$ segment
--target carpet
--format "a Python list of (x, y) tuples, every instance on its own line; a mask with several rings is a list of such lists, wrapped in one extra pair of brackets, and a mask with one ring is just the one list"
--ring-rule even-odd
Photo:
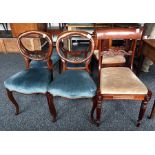
[[(51, 120), (51, 117), (45, 95), (26, 95), (14, 93), (15, 98), (19, 104), (21, 113), (16, 116), (14, 107), (8, 99), (5, 93), (5, 89), (3, 83), (5, 79), (17, 72), (21, 70), (25, 67), (24, 60), (21, 54), (17, 54), (13, 53), (5, 54), (1, 53), (0, 56), (0, 130), (3, 131), (151, 131), (155, 130), (155, 118), (150, 120), (146, 118), (150, 113), (151, 109), (153, 105), (154, 95), (152, 97), (151, 101), (150, 101), (140, 128), (136, 128), (136, 122), (138, 117), (141, 101), (124, 101), (126, 100), (105, 101), (102, 105), (102, 111), (101, 124), (98, 128), (93, 124), (90, 123), (90, 112), (92, 105), (91, 99), (82, 99), (72, 100), (66, 99), (59, 97), (55, 97), (54, 100), (58, 116), (57, 117), (57, 122), (53, 123)], [(149, 73), (141, 73), (140, 78), (152, 91), (154, 94), (155, 90), (155, 65), (152, 65)], [(55, 78), (58, 74), (58, 66), (56, 66), (54, 70), (54, 74)]]

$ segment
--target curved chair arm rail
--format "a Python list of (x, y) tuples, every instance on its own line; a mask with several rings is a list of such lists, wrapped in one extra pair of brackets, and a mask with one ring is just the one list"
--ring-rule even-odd
[[(67, 62), (73, 63), (76, 64), (85, 62), (90, 59), (93, 54), (95, 45), (93, 38), (88, 32), (80, 31), (66, 31), (62, 33), (58, 36), (57, 42), (56, 40), (56, 49), (61, 59)], [(79, 60), (73, 61), (75, 60), (70, 60), (62, 56), (60, 52), (60, 42), (61, 40), (71, 36), (78, 36), (76, 35), (81, 36), (90, 40), (91, 44), (90, 50), (90, 54), (85, 58), (83, 60)]]
[[(19, 35), (17, 41), (20, 51), (24, 57), (25, 57), (32, 60), (46, 60), (50, 58), (52, 54), (53, 44), (52, 39), (48, 33), (40, 31), (27, 31)], [(37, 35), (46, 39), (49, 44), (48, 51), (41, 51), (43, 50), (37, 51), (31, 51), (29, 50), (23, 45), (22, 40), (24, 38), (31, 38), (30, 35)]]

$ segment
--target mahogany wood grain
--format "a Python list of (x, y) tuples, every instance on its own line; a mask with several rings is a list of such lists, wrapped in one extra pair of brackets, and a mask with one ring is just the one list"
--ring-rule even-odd
[(17, 37), (22, 33), (28, 31), (34, 31), (32, 30), (41, 31), (46, 31), (46, 25), (48, 24), (42, 23), (10, 23), (11, 30), (13, 35), (13, 37)]

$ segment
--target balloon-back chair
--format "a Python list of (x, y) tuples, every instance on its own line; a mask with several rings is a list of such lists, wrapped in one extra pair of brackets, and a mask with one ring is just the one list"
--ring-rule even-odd
[[(53, 104), (53, 96), (59, 96), (70, 99), (88, 98), (92, 98), (94, 103), (95, 101), (96, 89), (96, 85), (95, 83), (89, 74), (89, 65), (94, 49), (94, 41), (92, 37), (89, 33), (82, 31), (68, 31), (61, 33), (58, 37), (56, 44), (56, 48), (59, 55), (61, 59), (63, 67), (63, 72), (54, 80), (51, 83), (48, 88), (48, 95), (49, 99)], [(68, 50), (64, 48), (64, 43), (66, 39), (70, 39), (73, 37), (80, 37), (89, 42), (88, 50), (83, 50), (83, 48), (73, 48), (72, 50)], [(77, 64), (76, 65), (72, 67), (67, 67), (67, 63), (73, 64)], [(80, 66), (80, 64), (84, 64), (84, 66)]]
[[(51, 38), (47, 33), (38, 31), (28, 31), (30, 32), (25, 32), (20, 35), (19, 36), (17, 41), (18, 41), (19, 48), (21, 53), (24, 57), (26, 64), (26, 69), (23, 70), (13, 75), (6, 80), (5, 79), (4, 83), (8, 97), (15, 107), (16, 109), (16, 115), (19, 114), (19, 106), (15, 99), (12, 92), (16, 92), (24, 94), (37, 94), (41, 93), (42, 94), (46, 94), (47, 99), (50, 111), (52, 116), (56, 113), (55, 108), (52, 104), (48, 99), (48, 94), (47, 92), (48, 84), (52, 81), (53, 77), (53, 66), (51, 58), (52, 52), (52, 48), (53, 43)], [(31, 60), (38, 61), (46, 61), (47, 65), (47, 68), (31, 68), (30, 65)], [(39, 43), (38, 48), (38, 50), (30, 50), (30, 49), (27, 45), (27, 40), (32, 38), (38, 42)], [(45, 43), (46, 41), (48, 45), (48, 46), (47, 50), (41, 50), (39, 46)]]

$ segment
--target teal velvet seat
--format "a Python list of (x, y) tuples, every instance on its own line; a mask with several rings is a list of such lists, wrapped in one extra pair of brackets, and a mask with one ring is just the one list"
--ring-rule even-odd
[(68, 61), (67, 66), (68, 67), (85, 67), (85, 63), (76, 64), (70, 63)]
[(14, 91), (26, 94), (39, 93), (46, 93), (47, 91), (48, 84), (51, 82), (52, 73), (47, 69), (45, 68), (32, 68), (30, 69), (21, 71), (15, 74), (9, 78), (5, 81), (4, 82), (5, 87), (11, 91)]
[[(38, 61), (32, 60), (30, 64), (30, 67), (33, 68), (47, 68), (47, 61)], [(53, 65), (54, 65), (58, 62), (60, 58), (56, 51), (56, 48), (53, 48), (53, 50), (51, 58)]]
[(48, 92), (54, 96), (60, 96), (73, 99), (78, 98), (90, 98), (94, 96), (95, 96), (96, 90), (96, 85), (90, 76), (88, 72), (81, 70), (67, 70), (57, 77), (54, 81), (49, 84), (48, 88)]

